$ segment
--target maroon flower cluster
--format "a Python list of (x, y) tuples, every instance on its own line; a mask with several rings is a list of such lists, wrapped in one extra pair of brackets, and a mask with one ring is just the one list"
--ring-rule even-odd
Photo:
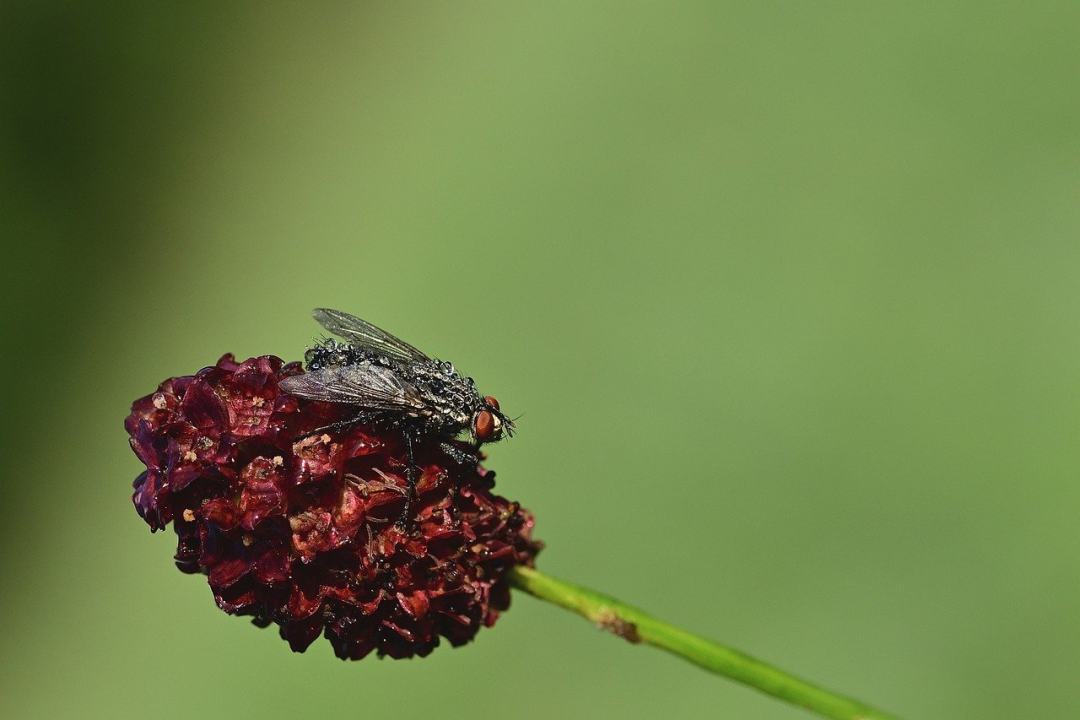
[(312, 431), (342, 418), (342, 407), (301, 400), (279, 393), (278, 380), (304, 370), (270, 355), (239, 363), (228, 355), (194, 375), (165, 380), (156, 392), (136, 401), (125, 423), (134, 450), (147, 469), (135, 480), (133, 501), (140, 516), (156, 531), (172, 521), (179, 540), (175, 564), (186, 573), (206, 573), (219, 608), (231, 614), (250, 615), (258, 626), (276, 623), (294, 651), (303, 651), (323, 632), (342, 659), (360, 659), (373, 651), (396, 658), (428, 655), (443, 636), (455, 647), (471, 640), (482, 626), (491, 626), (509, 603), (508, 571), (516, 564), (531, 565), (541, 545), (531, 539), (534, 518), (517, 504), (493, 494), (494, 472), (455, 465), (434, 443), (417, 448), (417, 463), (422, 469), (413, 516), (401, 524), (396, 523), (404, 507), (406, 467), (403, 448), (397, 435), (365, 427), (312, 435)]

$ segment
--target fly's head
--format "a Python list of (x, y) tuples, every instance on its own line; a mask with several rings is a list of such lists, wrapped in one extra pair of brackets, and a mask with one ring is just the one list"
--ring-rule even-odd
[(483, 396), (473, 414), (470, 427), (472, 436), (477, 445), (500, 440), (504, 434), (508, 437), (512, 436), (515, 427), (513, 421), (502, 413), (498, 401), (492, 396)]

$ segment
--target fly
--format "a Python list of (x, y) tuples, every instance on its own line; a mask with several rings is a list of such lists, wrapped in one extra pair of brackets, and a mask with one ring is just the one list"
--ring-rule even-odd
[[(438, 439), (443, 450), (458, 463), (478, 463), (480, 445), (512, 435), (514, 424), (501, 410), (495, 397), (479, 395), (472, 378), (460, 375), (451, 363), (434, 359), (402, 340), (353, 315), (333, 309), (315, 309), (312, 315), (327, 331), (343, 339), (344, 343), (329, 339), (318, 344), (305, 354), (307, 373), (286, 378), (279, 385), (285, 392), (300, 398), (349, 406), (356, 412), (352, 418), (318, 429), (312, 433), (346, 428), (356, 424), (372, 424), (400, 431), (407, 454), (407, 495), (400, 522), (409, 517), (420, 472), (414, 457), (414, 445), (431, 438)], [(468, 430), (472, 440), (471, 451), (467, 451), (449, 441)]]

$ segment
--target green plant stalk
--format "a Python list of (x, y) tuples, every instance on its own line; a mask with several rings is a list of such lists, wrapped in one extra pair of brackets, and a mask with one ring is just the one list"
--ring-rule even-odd
[(610, 631), (632, 643), (646, 643), (665, 650), (707, 670), (734, 680), (828, 718), (840, 720), (895, 720), (895, 718), (855, 700), (818, 687), (754, 658), (666, 623), (610, 597), (545, 575), (531, 568), (517, 566), (511, 572), (511, 582), (515, 587), (535, 597), (575, 612), (601, 628)]

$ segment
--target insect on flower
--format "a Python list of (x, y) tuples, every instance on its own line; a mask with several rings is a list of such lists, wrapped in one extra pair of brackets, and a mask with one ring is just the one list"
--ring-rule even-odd
[[(413, 346), (359, 318), (338, 310), (320, 308), (312, 311), (315, 318), (327, 331), (347, 341), (324, 340), (309, 350), (305, 357), (307, 373), (283, 379), (280, 386), (284, 392), (304, 399), (345, 405), (356, 409), (353, 417), (313, 431), (338, 430), (357, 424), (366, 424), (400, 430), (408, 458), (407, 475), (408, 491), (401, 521), (409, 516), (419, 473), (414, 457), (414, 446), (429, 439), (436, 439), (447, 454), (459, 463), (478, 464), (480, 445), (512, 435), (514, 424), (501, 410), (495, 397), (479, 395), (472, 378), (460, 375), (451, 363), (431, 358)], [(473, 440), (468, 451), (449, 441), (467, 430)]]

